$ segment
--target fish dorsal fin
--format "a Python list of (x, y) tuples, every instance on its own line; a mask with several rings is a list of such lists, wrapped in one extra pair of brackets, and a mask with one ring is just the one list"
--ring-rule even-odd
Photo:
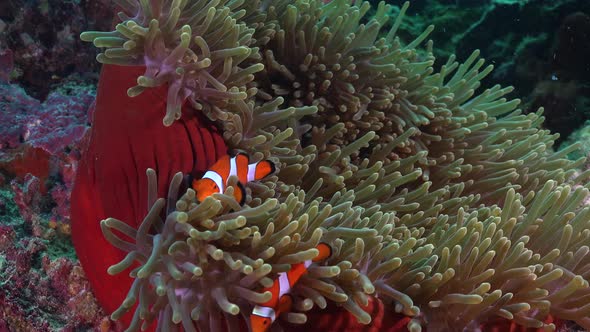
[(227, 182), (228, 178), (230, 174), (230, 161), (231, 159), (229, 155), (225, 155), (221, 157), (220, 157), (215, 164), (210, 167), (209, 171), (213, 171), (217, 173), (221, 178), (224, 185), (224, 187)]

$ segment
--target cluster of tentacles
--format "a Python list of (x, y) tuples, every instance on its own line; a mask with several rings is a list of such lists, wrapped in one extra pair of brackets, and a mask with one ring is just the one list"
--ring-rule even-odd
[[(259, 292), (293, 264), (313, 258), (315, 246), (321, 241), (331, 244), (335, 254), (325, 262), (312, 266), (293, 289), (294, 309), (280, 317), (276, 324), (287, 329), (294, 324), (306, 324), (320, 310), (334, 305), (348, 311), (361, 324), (375, 324), (372, 305), (377, 301), (390, 313), (409, 318), (402, 327), (412, 331), (480, 329), (503, 319), (526, 328), (556, 329), (547, 317), (573, 321), (590, 330), (590, 207), (583, 205), (589, 194), (588, 175), (575, 170), (584, 161), (564, 158), (576, 145), (556, 153), (551, 149), (556, 136), (541, 128), (542, 112), (524, 115), (518, 108), (519, 100), (505, 99), (511, 89), (497, 86), (479, 91), (480, 81), (493, 70), (475, 52), (461, 64), (452, 57), (435, 72), (431, 41), (426, 41), (431, 28), (407, 44), (395, 36), (409, 3), (399, 8), (381, 2), (374, 10), (367, 1), (334, 0), (326, 4), (318, 0), (159, 0), (145, 1), (119, 0), (121, 21), (112, 32), (86, 32), (81, 37), (104, 49), (97, 60), (107, 65), (100, 84), (108, 85), (117, 68), (135, 68), (98, 95), (93, 134), (85, 160), (93, 160), (95, 170), (80, 174), (74, 197), (74, 242), (99, 299), (116, 319), (133, 312), (132, 331), (156, 322), (165, 331), (181, 324), (186, 331), (242, 330), (254, 305), (268, 301), (269, 294)], [(233, 187), (198, 204), (193, 190), (187, 189), (181, 173), (203, 172), (227, 147), (250, 154), (252, 162), (268, 157), (279, 165), (276, 175), (248, 185), (246, 203), (242, 207), (232, 198)], [(91, 245), (107, 246), (105, 240), (93, 240), (99, 222), (106, 240), (113, 245), (100, 265)], [(106, 293), (104, 264), (108, 263), (119, 289), (128, 288), (128, 293)], [(115, 123), (121, 135), (105, 134)], [(132, 159), (132, 170), (116, 157)], [(391, 30), (382, 27), (394, 19)]]

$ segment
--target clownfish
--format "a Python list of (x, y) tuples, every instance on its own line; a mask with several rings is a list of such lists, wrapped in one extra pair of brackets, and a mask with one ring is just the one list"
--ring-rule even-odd
[(309, 266), (313, 263), (328, 259), (332, 254), (332, 249), (327, 243), (320, 243), (316, 248), (320, 252), (314, 259), (291, 265), (291, 268), (286, 272), (279, 273), (272, 286), (264, 289), (262, 292), (270, 291), (272, 295), (271, 299), (264, 303), (255, 306), (250, 317), (251, 332), (266, 332), (279, 315), (290, 310), (293, 303), (292, 297), (289, 293), (292, 288), (305, 273), (307, 273)]
[(206, 198), (216, 193), (223, 193), (228, 185), (229, 176), (235, 175), (240, 179), (234, 192), (234, 197), (241, 205), (245, 202), (246, 194), (244, 185), (248, 182), (259, 180), (275, 172), (276, 169), (274, 163), (268, 160), (263, 160), (249, 165), (249, 156), (243, 153), (239, 153), (234, 157), (230, 157), (229, 155), (225, 155), (218, 159), (201, 178), (192, 180), (192, 187), (195, 191), (197, 200), (201, 202)]

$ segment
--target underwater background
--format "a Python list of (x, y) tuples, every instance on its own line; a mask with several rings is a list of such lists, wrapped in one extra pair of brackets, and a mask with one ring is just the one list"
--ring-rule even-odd
[[(102, 50), (79, 37), (83, 31), (111, 31), (116, 11), (110, 0), (82, 1), (45, 1), (0, 0), (0, 331), (123, 331), (123, 324), (111, 321), (91, 291), (98, 286), (90, 284), (72, 244), (71, 195), (83, 153), (89, 144), (101, 65), (96, 57)], [(475, 87), (476, 95), (496, 85), (515, 87), (505, 98), (520, 98), (522, 114), (534, 114), (543, 106), (544, 122), (538, 126), (560, 135), (553, 146), (547, 144), (547, 153), (564, 149), (576, 143), (576, 149), (565, 150), (564, 156), (572, 163), (556, 163), (545, 166), (554, 173), (542, 175), (540, 184), (522, 183), (522, 187), (539, 192), (565, 192), (564, 186), (573, 176), (572, 188), (590, 186), (586, 174), (590, 164), (579, 159), (590, 154), (590, 2), (586, 0), (413, 0), (397, 32), (401, 42), (408, 44), (434, 25), (434, 29), (427, 39), (433, 40), (432, 54), (436, 59), (431, 68), (438, 73), (451, 56), (462, 62), (470, 58), (475, 49), (495, 69)], [(573, 229), (581, 234), (576, 243), (580, 249), (571, 253), (571, 258), (581, 265), (577, 273), (585, 279), (579, 287), (587, 291), (590, 269), (587, 256), (589, 244), (590, 220), (583, 210), (590, 200), (585, 196), (572, 210), (583, 221)], [(552, 327), (562, 331), (582, 331), (590, 325), (590, 296), (585, 293), (559, 310), (566, 317)], [(439, 316), (427, 314), (413, 323), (428, 331), (493, 329), (492, 318), (481, 322), (484, 326), (428, 325)], [(403, 5), (403, 1), (385, 1), (391, 5), (390, 18), (383, 23), (381, 34), (386, 35)], [(503, 203), (508, 189), (484, 202), (468, 201), (462, 202), (476, 210), (482, 204)], [(546, 242), (563, 243), (562, 230), (551, 229), (556, 238), (538, 235)], [(327, 111), (308, 122), (314, 126), (332, 121)], [(493, 194), (482, 181), (482, 191), (471, 188), (466, 193), (486, 197)], [(415, 150), (399, 150), (391, 160), (410, 158)], [(331, 143), (342, 146), (358, 138), (343, 136)], [(509, 177), (499, 177), (497, 188), (517, 182)], [(280, 94), (279, 89), (300, 88), (287, 86), (274, 89), (274, 97), (282, 95), (289, 100), (290, 92)], [(373, 6), (366, 15), (370, 17), (378, 11), (379, 1), (369, 1)], [(428, 59), (426, 48), (421, 46), (417, 56)], [(241, 147), (234, 137), (223, 137), (234, 146)], [(354, 164), (364, 154), (360, 153), (346, 161)], [(281, 179), (286, 185), (298, 186), (295, 180)], [(305, 102), (293, 101), (291, 107), (305, 107)], [(553, 175), (555, 179), (554, 187), (544, 187)], [(508, 331), (508, 326), (498, 322), (498, 331)], [(404, 204), (399, 210), (407, 212), (415, 208)], [(273, 74), (260, 78), (261, 87)], [(532, 201), (524, 191), (522, 202)], [(358, 161), (354, 171), (359, 173), (362, 162)], [(368, 199), (360, 204), (371, 205), (377, 203)], [(540, 212), (533, 222), (539, 228)], [(419, 187), (408, 185), (405, 193)], [(529, 129), (522, 129), (529, 135), (537, 135)], [(451, 250), (454, 246), (437, 239)], [(568, 298), (572, 293), (551, 298)], [(93, 251), (100, 253), (105, 248), (97, 247)], [(482, 163), (484, 169), (495, 162)], [(412, 310), (396, 310), (406, 315)], [(255, 1), (264, 7), (268, 1)], [(352, 330), (344, 326), (334, 330)], [(515, 151), (512, 159), (520, 160)], [(548, 257), (542, 264), (552, 263)], [(554, 286), (556, 291), (566, 286)], [(513, 315), (503, 312), (503, 318)], [(128, 126), (142, 126), (140, 122)]]

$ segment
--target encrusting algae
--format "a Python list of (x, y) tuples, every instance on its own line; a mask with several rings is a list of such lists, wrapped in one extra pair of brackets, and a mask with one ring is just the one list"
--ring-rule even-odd
[[(362, 309), (372, 295), (391, 305), (394, 311), (412, 318), (407, 326), (409, 331), (478, 329), (500, 317), (525, 327), (555, 330), (555, 324), (546, 322), (548, 315), (590, 329), (590, 208), (582, 203), (589, 196), (588, 173), (575, 173), (582, 160), (570, 161), (564, 156), (579, 147), (575, 145), (556, 153), (551, 150), (557, 136), (541, 128), (542, 112), (524, 115), (518, 108), (519, 100), (504, 97), (513, 90), (496, 86), (476, 94), (481, 80), (493, 70), (475, 52), (462, 64), (451, 58), (435, 72), (431, 41), (426, 41), (432, 26), (410, 43), (405, 44), (395, 35), (409, 3), (398, 9), (381, 1), (374, 12), (367, 1), (334, 0), (326, 4), (316, 0), (285, 1), (205, 0), (143, 1), (119, 0), (121, 22), (113, 32), (86, 32), (81, 38), (105, 49), (96, 59), (104, 64), (145, 65), (147, 70), (127, 92), (131, 97), (155, 86), (168, 85), (167, 109), (163, 122), (167, 126), (180, 117), (180, 107), (187, 102), (218, 125), (230, 150), (248, 153), (252, 163), (267, 158), (276, 163), (278, 172), (258, 182), (248, 183), (245, 203), (242, 207), (233, 195), (238, 179), (230, 176), (230, 187), (197, 203), (194, 190), (186, 189), (181, 172), (172, 177), (167, 199), (157, 198), (156, 170), (147, 170), (149, 212), (137, 230), (112, 217), (100, 223), (107, 240), (128, 254), (124, 260), (108, 269), (111, 275), (130, 270), (134, 281), (126, 299), (112, 317), (116, 319), (137, 304), (130, 330), (138, 330), (155, 321), (164, 332), (179, 324), (188, 331), (245, 330), (253, 307), (270, 300), (269, 288), (277, 274), (316, 256), (319, 242), (330, 244), (334, 253), (328, 260), (312, 264), (292, 290), (293, 308), (274, 323), (305, 324), (308, 312), (335, 303), (350, 311), (363, 325), (371, 322), (371, 315)], [(396, 15), (389, 32), (382, 27)]]

